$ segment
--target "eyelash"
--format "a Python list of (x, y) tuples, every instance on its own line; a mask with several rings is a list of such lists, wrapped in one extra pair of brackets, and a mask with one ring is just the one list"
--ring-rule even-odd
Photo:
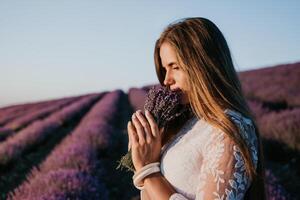
[[(179, 70), (179, 67), (174, 67), (171, 69), (175, 70)], [(166, 72), (165, 68), (164, 71)]]

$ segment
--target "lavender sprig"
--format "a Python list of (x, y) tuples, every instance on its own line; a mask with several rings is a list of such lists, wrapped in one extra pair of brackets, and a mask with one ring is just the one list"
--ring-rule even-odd
[(176, 118), (180, 116), (184, 113), (188, 111), (189, 111), (189, 107), (182, 104), (181, 103), (182, 96), (183, 94), (180, 90), (176, 91), (172, 91), (166, 87), (165, 86), (161, 86), (155, 87), (154, 85), (149, 91), (146, 98), (145, 102), (144, 109), (150, 111), (150, 112), (154, 117), (157, 123), (159, 128), (165, 127), (166, 124)]

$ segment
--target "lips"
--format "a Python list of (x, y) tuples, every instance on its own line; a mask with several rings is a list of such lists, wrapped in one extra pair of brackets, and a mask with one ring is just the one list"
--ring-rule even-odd
[(171, 89), (171, 91), (180, 91), (182, 89), (178, 88), (174, 88), (176, 89)]

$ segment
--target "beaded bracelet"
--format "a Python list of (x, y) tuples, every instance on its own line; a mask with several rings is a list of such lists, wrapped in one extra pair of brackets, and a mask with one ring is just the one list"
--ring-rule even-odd
[(144, 189), (144, 186), (139, 186), (140, 181), (141, 181), (147, 176), (153, 173), (159, 172), (160, 170), (160, 166), (159, 168), (160, 163), (158, 162), (154, 162), (156, 163), (151, 163), (143, 167), (136, 173), (134, 175), (132, 178), (133, 178), (133, 182), (136, 188), (140, 190)]

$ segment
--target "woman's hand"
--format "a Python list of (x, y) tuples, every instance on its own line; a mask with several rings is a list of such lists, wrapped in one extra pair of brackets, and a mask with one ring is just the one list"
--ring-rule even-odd
[(133, 114), (132, 118), (133, 124), (130, 120), (127, 127), (128, 131), (129, 139), (128, 149), (132, 148), (132, 162), (137, 172), (144, 166), (150, 163), (156, 162), (160, 162), (160, 153), (162, 145), (162, 133), (164, 129), (159, 130), (158, 126), (150, 112), (146, 111), (146, 118), (143, 114), (141, 110), (139, 110)]

